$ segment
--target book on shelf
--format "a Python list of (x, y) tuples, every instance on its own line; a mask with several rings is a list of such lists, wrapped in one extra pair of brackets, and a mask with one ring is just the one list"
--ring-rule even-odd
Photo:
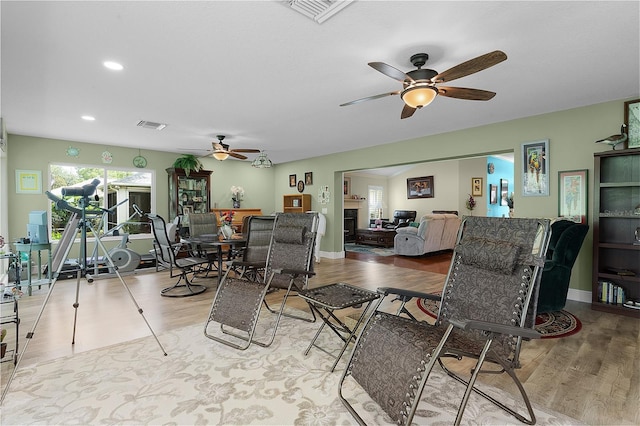
[(626, 301), (626, 294), (624, 288), (612, 282), (608, 281), (600, 281), (598, 288), (598, 300), (603, 303), (609, 304), (620, 305), (624, 304)]

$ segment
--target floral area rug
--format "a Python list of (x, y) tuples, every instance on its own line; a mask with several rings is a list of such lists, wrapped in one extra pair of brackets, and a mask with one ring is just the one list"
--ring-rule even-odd
[[(535, 330), (542, 334), (542, 339), (558, 338), (565, 337), (575, 334), (581, 330), (582, 325), (579, 319), (568, 311), (562, 310), (558, 311), (538, 314), (536, 318)], [(418, 308), (433, 318), (436, 318), (439, 308), (439, 302), (426, 299), (417, 299)]]
[(394, 248), (388, 248), (356, 244), (346, 243), (345, 246), (345, 251), (349, 251), (354, 252), (370, 254), (381, 256), (391, 256), (395, 255)]
[[(334, 359), (328, 354), (313, 347), (307, 357), (303, 353), (320, 324), (304, 322), (283, 318), (274, 343), (269, 349), (254, 345), (242, 352), (203, 337), (203, 325), (191, 326), (158, 335), (169, 356), (164, 356), (152, 336), (67, 357), (19, 368), (1, 410), (1, 424), (6, 425), (55, 424), (106, 425), (110, 424), (249, 425), (346, 425), (357, 424), (338, 399), (338, 384), (348, 356), (347, 352), (333, 373), (329, 371)], [(436, 367), (430, 377), (415, 422), (419, 424), (452, 425), (464, 389)], [(517, 420), (473, 393), (466, 410), (463, 424), (486, 425), (520, 424)], [(387, 424), (392, 422), (368, 397), (354, 381), (347, 379), (343, 394), (353, 402), (368, 424)], [(539, 424), (567, 425), (578, 424), (576, 420), (534, 405)], [(337, 352), (342, 341), (325, 328), (317, 343), (326, 350)], [(489, 388), (487, 392), (510, 405), (514, 404), (511, 395), (495, 388)]]

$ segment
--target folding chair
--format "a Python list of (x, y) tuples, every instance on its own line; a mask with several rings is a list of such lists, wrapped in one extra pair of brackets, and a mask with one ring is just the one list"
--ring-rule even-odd
[(191, 255), (194, 257), (203, 257), (208, 259), (209, 263), (206, 269), (207, 274), (214, 270), (219, 274), (222, 274), (222, 271), (217, 271), (218, 251), (216, 247), (207, 246), (207, 244), (195, 243), (193, 241), (203, 240), (205, 241), (213, 239), (218, 239), (218, 234), (217, 217), (215, 213), (188, 213), (189, 237), (185, 242), (191, 243)]
[[(349, 376), (398, 424), (411, 424), (428, 378), (436, 362), (453, 378), (467, 387), (460, 403), (455, 423), (460, 424), (470, 393), (474, 391), (527, 424), (535, 424), (535, 416), (527, 395), (514, 370), (520, 367), (519, 356), (523, 339), (541, 337), (533, 328), (535, 315), (535, 299), (550, 234), (548, 220), (477, 217), (466, 217), (461, 224), (449, 271), (445, 282), (438, 316), (434, 325), (397, 315), (403, 311), (402, 306), (395, 315), (380, 310), (383, 296), (359, 336), (347, 366), (339, 383), (339, 396), (345, 406), (360, 424), (365, 424), (361, 417), (343, 395), (343, 385)], [(479, 373), (504, 373), (512, 378), (520, 392), (529, 416), (525, 417), (479, 389), (475, 382)], [(478, 360), (467, 378), (454, 373), (443, 362), (444, 357), (462, 360), (463, 356)], [(433, 298), (437, 296), (391, 288), (380, 288), (382, 295), (398, 295), (403, 302), (414, 297)], [(497, 365), (499, 369), (481, 370), (485, 362)]]
[[(168, 297), (183, 297), (203, 293), (207, 288), (202, 285), (194, 285), (189, 278), (189, 274), (194, 274), (210, 262), (206, 257), (200, 257), (192, 256), (188, 246), (181, 243), (176, 244), (169, 239), (167, 232), (167, 226), (164, 220), (161, 216), (154, 214), (146, 214), (150, 219), (157, 249), (157, 259), (162, 265), (169, 265), (170, 277), (179, 277), (178, 281), (172, 286), (162, 290), (160, 295)], [(180, 271), (177, 275), (174, 275), (174, 270)], [(183, 284), (180, 283), (184, 280)]]
[(235, 268), (240, 277), (245, 277), (250, 280), (264, 282), (266, 278), (266, 270), (269, 251), (275, 220), (275, 216), (245, 216), (243, 223), (243, 233), (247, 242), (238, 253), (238, 259), (231, 262), (231, 268)]
[[(246, 272), (240, 277), (233, 277), (227, 272), (217, 289), (204, 330), (205, 336), (211, 339), (241, 350), (247, 349), (252, 342), (265, 347), (273, 342), (282, 315), (315, 322), (315, 314), (310, 309), (310, 317), (304, 317), (285, 312), (285, 305), (291, 292), (297, 292), (307, 287), (309, 277), (314, 275), (312, 259), (315, 236), (314, 232), (317, 215), (300, 213), (279, 213), (275, 218), (266, 263), (266, 280), (254, 279)], [(271, 326), (271, 334), (265, 342), (253, 339), (263, 303), (270, 312), (276, 313), (275, 321)], [(265, 299), (266, 295), (277, 290), (284, 290), (284, 294), (279, 308), (271, 309)], [(220, 323), (220, 332), (214, 332), (212, 323)], [(255, 254), (249, 251), (249, 257)]]

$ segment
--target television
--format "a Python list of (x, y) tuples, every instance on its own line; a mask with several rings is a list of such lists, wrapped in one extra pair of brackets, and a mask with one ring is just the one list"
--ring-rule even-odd
[(48, 236), (47, 225), (48, 227), (47, 212), (45, 211), (31, 211), (29, 214), (29, 221), (27, 225), (27, 235), (30, 239), (32, 243), (49, 243)]

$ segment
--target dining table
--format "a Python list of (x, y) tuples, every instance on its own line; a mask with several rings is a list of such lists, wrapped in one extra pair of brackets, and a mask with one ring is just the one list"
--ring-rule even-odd
[(218, 284), (221, 283), (223, 272), (225, 248), (227, 248), (227, 260), (230, 261), (237, 255), (237, 248), (246, 245), (246, 237), (242, 234), (233, 234), (230, 239), (225, 239), (221, 236), (217, 234), (202, 234), (197, 236), (191, 237), (184, 239), (185, 242), (191, 245), (193, 249), (206, 253), (211, 249), (215, 249), (216, 255)]

